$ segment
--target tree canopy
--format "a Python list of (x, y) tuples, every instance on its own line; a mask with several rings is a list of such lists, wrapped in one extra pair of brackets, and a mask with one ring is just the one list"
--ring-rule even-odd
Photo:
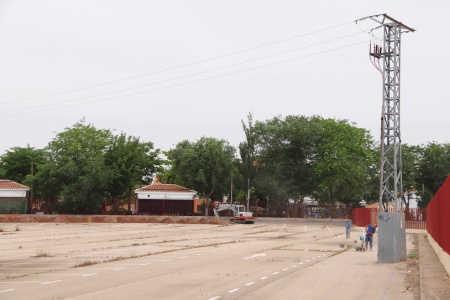
[(42, 150), (33, 148), (28, 145), (27, 147), (14, 147), (6, 151), (4, 155), (0, 157), (0, 173), (3, 179), (4, 177), (17, 182), (26, 184), (27, 175), (30, 175), (33, 171), (33, 173), (37, 173), (41, 164), (45, 161), (44, 151)]
[(153, 151), (153, 144), (149, 142), (141, 142), (139, 138), (128, 136), (123, 133), (114, 137), (110, 130), (98, 129), (82, 120), (71, 127), (58, 134), (48, 145), (45, 150), (47, 157), (46, 163), (42, 165), (36, 179), (38, 188), (42, 195), (53, 198), (60, 198), (60, 209), (67, 213), (87, 213), (98, 212), (106, 198), (119, 197), (128, 199), (129, 208), (134, 189), (148, 182), (160, 166), (159, 156), (159, 150)]
[(177, 144), (175, 148), (165, 153), (171, 164), (171, 174), (172, 182), (178, 184), (188, 187), (197, 191), (203, 197), (207, 199), (219, 199), (228, 192), (231, 173), (233, 168), (232, 164), (236, 150), (226, 141), (208, 137), (203, 137), (195, 142), (183, 141)]
[(99, 211), (109, 183), (113, 177), (113, 173), (111, 169), (107, 168), (104, 162), (104, 154), (107, 150), (112, 140), (113, 136), (109, 130), (97, 129), (93, 126), (84, 124), (84, 121), (80, 121), (70, 128), (66, 128), (63, 132), (57, 134), (55, 138), (50, 142), (47, 148), (48, 154), (50, 158), (47, 163), (43, 166), (44, 171), (40, 177), (40, 181), (48, 181), (43, 176), (50, 177), (55, 189), (58, 191), (59, 196), (63, 199), (62, 203), (63, 211), (70, 213), (86, 213)]
[(131, 136), (122, 133), (113, 138), (105, 154), (105, 164), (112, 173), (112, 178), (109, 191), (113, 198), (128, 198), (128, 210), (131, 210), (131, 200), (133, 196), (133, 190), (143, 184), (149, 184), (152, 179), (152, 175), (161, 170), (161, 161), (159, 157), (159, 150), (153, 150), (153, 143), (149, 142), (141, 142), (139, 138)]
[(319, 199), (329, 200), (333, 206), (336, 201), (347, 203), (355, 200), (360, 201), (367, 182), (368, 175), (372, 169), (374, 162), (370, 153), (373, 142), (368, 132), (364, 129), (356, 127), (344, 120), (326, 119), (322, 121), (322, 126), (315, 149), (316, 154), (315, 167), (317, 179), (319, 183), (319, 187), (318, 191)]
[[(156, 174), (162, 182), (178, 184), (197, 191), (204, 199), (221, 200), (231, 192), (236, 199), (249, 202), (258, 199), (282, 207), (293, 207), (292, 215), (297, 216), (305, 197), (311, 197), (320, 202), (331, 204), (330, 216), (334, 215), (334, 204), (338, 202), (357, 206), (362, 198), (370, 204), (379, 200), (379, 148), (367, 131), (348, 121), (312, 116), (291, 115), (284, 117), (278, 116), (264, 121), (255, 121), (252, 114), (248, 114), (246, 122), (241, 121), (245, 138), (236, 149), (225, 140), (209, 137), (203, 137), (193, 142), (186, 140), (179, 142), (174, 148), (164, 152), (166, 159), (161, 158), (160, 149), (154, 149), (154, 144), (123, 133), (115, 135), (108, 129), (98, 129), (83, 120), (57, 134), (44, 150), (31, 147), (13, 147), (0, 156), (0, 177), (32, 186), (35, 197), (58, 199), (59, 206), (56, 210), (68, 213), (91, 213), (99, 211), (106, 199), (119, 199), (115, 206), (126, 204), (130, 208), (135, 189), (145, 184), (149, 184)], [(450, 144), (431, 143), (417, 146), (402, 145), (402, 169), (403, 185), (407, 207), (413, 192), (420, 192), (419, 206), (425, 207), (450, 173)], [(239, 158), (235, 156), (238, 149)]]
[(347, 203), (361, 199), (364, 189), (374, 164), (370, 150), (373, 145), (373, 141), (367, 131), (356, 127), (345, 120), (324, 119), (317, 116), (310, 117), (300, 116), (288, 116), (284, 118), (277, 117), (265, 122), (258, 122), (255, 126), (257, 132), (259, 155), (257, 167), (258, 173), (258, 191), (273, 199), (300, 201), (306, 196), (313, 196), (319, 200), (330, 202), (333, 206), (336, 201)]
[(249, 209), (250, 193), (255, 174), (255, 169), (257, 149), (256, 150), (257, 142), (257, 138), (253, 122), (253, 118), (252, 114), (248, 114), (248, 124), (245, 124), (242, 120), (242, 125), (245, 135), (245, 140), (239, 144), (239, 152), (241, 159), (241, 169), (242, 175), (244, 179), (243, 181), (246, 192), (247, 211)]
[(419, 155), (417, 175), (417, 186), (423, 186), (423, 198), (419, 206), (425, 207), (444, 182), (447, 177), (450, 173), (450, 143), (440, 144), (433, 142), (431, 142), (419, 149)]

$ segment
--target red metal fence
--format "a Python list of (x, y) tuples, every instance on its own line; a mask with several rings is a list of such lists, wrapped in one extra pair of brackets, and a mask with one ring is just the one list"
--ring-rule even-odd
[(450, 185), (450, 176), (448, 176), (446, 180), (430, 202), (427, 208), (428, 220), (426, 228), (428, 232), (433, 238), (447, 254), (450, 254)]
[(427, 210), (422, 208), (411, 208), (407, 210), (405, 210), (405, 225), (406, 229), (424, 229), (425, 231), (427, 224)]
[[(409, 209), (405, 209), (405, 227), (408, 229), (426, 229), (427, 219), (426, 209), (414, 208)], [(365, 226), (368, 224), (376, 224), (378, 216), (378, 208), (357, 208), (352, 210), (352, 223), (356, 226)], [(389, 208), (389, 212), (393, 212), (395, 208)]]
[(363, 227), (369, 224), (377, 224), (378, 210), (377, 208), (356, 208), (352, 210), (352, 221), (353, 225)]

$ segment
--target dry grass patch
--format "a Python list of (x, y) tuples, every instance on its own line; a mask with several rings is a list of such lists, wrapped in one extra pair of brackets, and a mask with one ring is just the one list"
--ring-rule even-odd
[(98, 262), (87, 260), (85, 261), (81, 263), (77, 264), (76, 263), (73, 267), (73, 268), (82, 267), (90, 266), (96, 264), (100, 263)]
[(188, 239), (180, 239), (176, 240), (169, 240), (157, 241), (152, 244), (161, 244), (168, 243), (177, 242), (188, 241)]
[(45, 257), (50, 257), (51, 255), (46, 251), (41, 249), (36, 251), (36, 255), (35, 256), (31, 256), (36, 258)]
[(74, 268), (77, 267), (83, 267), (95, 264), (112, 262), (124, 260), (144, 257), (174, 252), (188, 249), (192, 249), (208, 247), (214, 247), (225, 244), (235, 243), (237, 241), (231, 241), (229, 242), (214, 243), (204, 244), (206, 245), (188, 246), (184, 247), (181, 249), (176, 249), (164, 250), (156, 252), (149, 252), (144, 254), (136, 255), (135, 254), (127, 256), (121, 256), (112, 258), (107, 260), (103, 260), (102, 262), (98, 262), (86, 261), (82, 263), (73, 266)]
[(419, 297), (420, 293), (420, 277), (419, 254), (419, 245), (418, 247), (419, 241), (418, 242), (419, 235), (417, 234), (410, 235), (410, 239), (412, 239), (412, 248), (407, 256), (406, 271), (404, 280), (405, 286), (405, 290), (412, 293), (415, 297)]

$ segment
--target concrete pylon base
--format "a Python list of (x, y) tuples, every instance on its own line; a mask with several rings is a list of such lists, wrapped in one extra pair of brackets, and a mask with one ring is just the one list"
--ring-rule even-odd
[(405, 219), (404, 213), (398, 212), (379, 212), (378, 217), (378, 263), (395, 263), (406, 260), (406, 242)]

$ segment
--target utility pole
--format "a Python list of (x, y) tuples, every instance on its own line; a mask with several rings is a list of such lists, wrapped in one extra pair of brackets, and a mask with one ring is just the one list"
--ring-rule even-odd
[(250, 196), (250, 175), (248, 178), (248, 186), (247, 201), (247, 212), (251, 210), (249, 210)]
[(31, 176), (32, 180), (31, 183), (30, 200), (28, 206), (28, 211), (31, 215), (32, 211), (33, 200), (34, 192), (34, 164), (35, 163), (31, 162)]
[(230, 192), (230, 204), (233, 204), (233, 174), (231, 171), (231, 177)]
[[(400, 59), (401, 33), (416, 31), (385, 14), (367, 17), (380, 24), (384, 32), (383, 45), (371, 45), (369, 53), (373, 65), (381, 72), (383, 81), (383, 97), (381, 118), (380, 171), (379, 207), (378, 220), (378, 263), (394, 263), (406, 260), (406, 248), (405, 215), (403, 207), (404, 199), (402, 181), (402, 166), (400, 120)], [(382, 69), (379, 63), (380, 58), (383, 62)]]

